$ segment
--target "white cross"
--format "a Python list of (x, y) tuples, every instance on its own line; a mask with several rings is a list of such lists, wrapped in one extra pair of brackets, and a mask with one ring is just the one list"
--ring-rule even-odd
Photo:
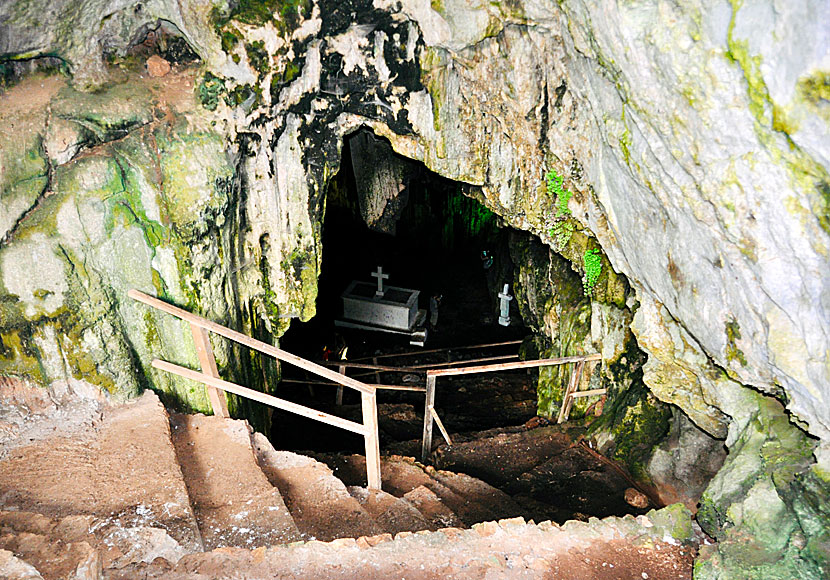
[(390, 275), (382, 273), (382, 267), (378, 265), (377, 271), (372, 273), (371, 276), (377, 278), (377, 287), (376, 296), (381, 297), (384, 295), (383, 282), (384, 279), (388, 279)]

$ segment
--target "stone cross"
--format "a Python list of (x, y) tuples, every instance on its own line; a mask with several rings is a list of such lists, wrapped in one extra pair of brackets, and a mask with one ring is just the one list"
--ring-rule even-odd
[(383, 280), (389, 278), (389, 275), (382, 272), (382, 267), (378, 265), (377, 271), (372, 273), (371, 276), (377, 278), (377, 290), (375, 294), (376, 297), (382, 297), (385, 292), (383, 288)]
[(502, 292), (498, 294), (500, 301), (500, 309), (499, 324), (503, 326), (510, 326), (509, 303), (514, 297), (508, 294), (508, 289), (509, 285), (505, 284)]

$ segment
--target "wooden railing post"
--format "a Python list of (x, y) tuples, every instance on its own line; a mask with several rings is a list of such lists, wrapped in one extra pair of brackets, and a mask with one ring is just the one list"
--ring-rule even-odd
[[(338, 386), (336, 392), (336, 397), (335, 401), (336, 405), (341, 406), (343, 405), (344, 388), (342, 384)], [(341, 364), (338, 368), (338, 372), (343, 375), (346, 375), (346, 366)]]
[[(196, 349), (197, 354), (203, 373), (215, 378), (220, 378), (216, 363), (212, 346), (209, 337), (209, 333), (206, 329), (191, 323), (190, 325)], [(214, 415), (226, 418), (230, 417), (229, 416), (225, 391), (216, 388), (208, 385), (205, 385)]]
[(367, 478), (367, 485), (370, 490), (381, 490), (381, 471), (379, 447), (377, 406), (377, 399), (376, 392), (370, 393), (361, 393), (361, 398), (363, 419), (366, 460)]
[(560, 424), (567, 420), (573, 404), (574, 394), (578, 388), (580, 379), (582, 374), (585, 363), (584, 359), (576, 363), (576, 366), (572, 373), (567, 387), (565, 392), (557, 421)]
[(428, 372), (426, 380), (426, 391), (424, 417), (424, 424), (422, 442), (421, 458), (422, 462), (426, 462), (432, 449), (432, 433), (434, 417), (433, 416), (433, 409), (435, 401), (435, 393), (436, 377)]

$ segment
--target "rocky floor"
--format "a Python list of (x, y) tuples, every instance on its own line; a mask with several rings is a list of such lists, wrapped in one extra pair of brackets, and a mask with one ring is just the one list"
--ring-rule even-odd
[[(246, 422), (194, 415), (168, 415), (154, 394), (149, 391), (137, 400), (117, 407), (93, 401), (90, 421), (48, 436), (6, 440), (8, 450), (0, 462), (0, 578), (52, 579), (361, 578), (689, 578), (695, 549), (690, 515), (680, 509), (653, 511), (641, 516), (567, 523), (561, 527), (549, 522), (537, 524), (517, 516), (527, 508), (478, 478), (422, 466), (410, 457), (384, 457), (382, 472), (384, 491), (372, 492), (361, 485), (362, 456), (343, 457), (335, 471), (317, 459), (274, 449), (264, 436), (252, 433)], [(47, 434), (55, 409), (45, 404), (38, 412), (29, 408), (28, 425)], [(17, 404), (4, 399), (5, 409)]]

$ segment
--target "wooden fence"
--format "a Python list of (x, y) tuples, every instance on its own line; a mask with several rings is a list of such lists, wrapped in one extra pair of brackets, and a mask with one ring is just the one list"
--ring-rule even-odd
[[(151, 363), (154, 367), (206, 385), (214, 414), (223, 417), (228, 417), (225, 391), (230, 392), (271, 406), (362, 435), (365, 442), (368, 488), (376, 490), (381, 489), (381, 482), (376, 387), (362, 382), (206, 319), (132, 288), (127, 295), (144, 304), (177, 317), (190, 324), (202, 372), (191, 370), (169, 362), (156, 359)], [(360, 391), (363, 417), (362, 424), (344, 419), (226, 381), (219, 377), (212, 347), (208, 339), (211, 332), (346, 387)]]

